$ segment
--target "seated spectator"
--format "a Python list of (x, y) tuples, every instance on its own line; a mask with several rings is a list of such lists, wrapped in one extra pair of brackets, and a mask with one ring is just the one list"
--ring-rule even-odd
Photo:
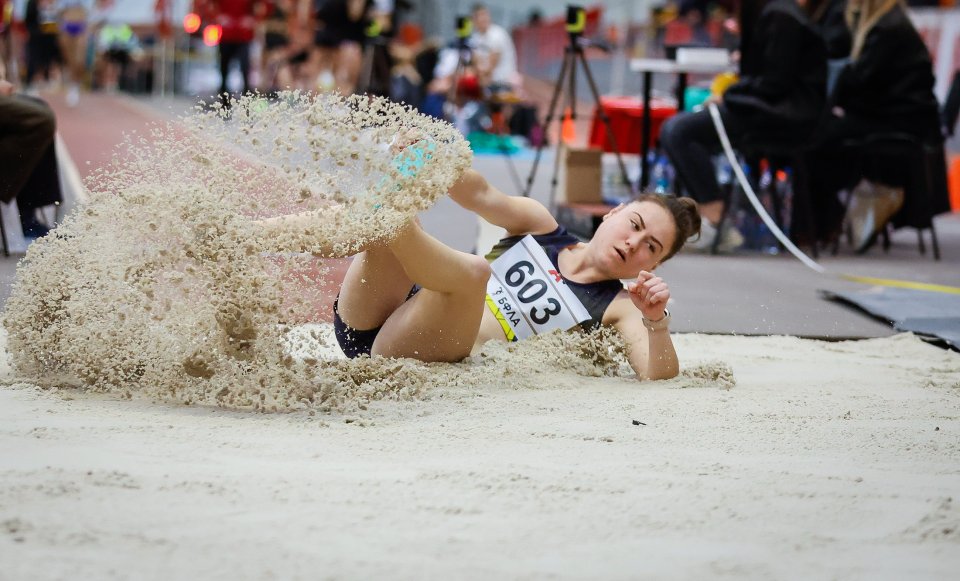
[[(795, 0), (743, 0), (738, 20), (741, 33), (740, 79), (726, 90), (718, 106), (726, 130), (734, 147), (744, 152), (784, 152), (801, 146), (812, 139), (826, 106), (826, 60), (824, 44), (806, 13)], [(703, 221), (700, 248), (705, 249), (711, 244), (722, 216), (725, 203), (713, 163), (713, 156), (721, 151), (721, 144), (708, 110), (677, 114), (661, 127), (660, 142), (676, 169), (680, 183), (698, 203)], [(742, 236), (733, 228), (721, 234), (721, 248), (730, 249), (742, 244)]]
[(848, 59), (851, 51), (852, 39), (846, 19), (846, 10), (847, 0), (808, 0), (812, 11), (811, 16), (815, 25), (825, 40), (827, 52), (827, 58), (831, 60)]
[(502, 26), (492, 23), (489, 10), (484, 4), (475, 4), (472, 11), (474, 31), (471, 37), (471, 45), (473, 53), (473, 61), (481, 84), (487, 94), (495, 94), (501, 92), (516, 92), (519, 88), (520, 84), (515, 47), (509, 33)]
[(832, 93), (837, 77), (844, 66), (849, 63), (852, 39), (845, 15), (847, 0), (808, 0), (814, 23), (826, 43), (828, 63), (828, 93)]
[(821, 145), (810, 157), (811, 189), (819, 215), (817, 219), (835, 230), (839, 228), (842, 208), (836, 198), (836, 192), (852, 187), (862, 178), (866, 179), (853, 190), (848, 207), (848, 215), (856, 249), (862, 252), (869, 246), (876, 233), (897, 212), (904, 202), (904, 173), (901, 164), (861, 164), (860, 154), (845, 147), (843, 143), (873, 135), (895, 132), (912, 136), (922, 143), (942, 144), (942, 137), (938, 103), (933, 92), (934, 76), (929, 51), (898, 0), (849, 0), (846, 18), (853, 33), (851, 61), (839, 74), (832, 96), (832, 110), (827, 119)]
[(7, 81), (2, 59), (0, 62), (0, 177), (0, 202), (9, 203), (16, 198), (24, 238), (33, 239), (44, 235), (51, 229), (38, 218), (38, 209), (62, 201), (54, 142), (55, 132), (55, 118), (51, 109), (40, 99), (14, 93), (14, 85)]

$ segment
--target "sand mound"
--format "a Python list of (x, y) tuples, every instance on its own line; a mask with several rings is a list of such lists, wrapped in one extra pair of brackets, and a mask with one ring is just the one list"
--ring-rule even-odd
[[(316, 289), (312, 279), (297, 274), (318, 267), (309, 252), (343, 255), (389, 235), (444, 194), (471, 161), (469, 147), (453, 127), (385, 100), (327, 95), (316, 97), (289, 92), (273, 102), (248, 96), (227, 109), (199, 110), (181, 123), (156, 128), (148, 138), (128, 139), (111, 164), (89, 181), (90, 202), (77, 210), (51, 235), (30, 246), (3, 316), (14, 375), (37, 384), (79, 386), (131, 395), (146, 391), (152, 396), (241, 407), (286, 409), (328, 398), (326, 385), (351, 379), (373, 386), (369, 362), (293, 360), (284, 344), (285, 320), (296, 320), (298, 304), (310, 304)], [(261, 220), (308, 212), (306, 226), (282, 231), (265, 229)], [(301, 302), (283, 300), (285, 294), (303, 297)]]
[(423, 397), (426, 386), (461, 386), (508, 379), (522, 383), (547, 370), (585, 376), (630, 375), (618, 339), (609, 333), (543, 336), (527, 344), (494, 346), (464, 365), (444, 365), (374, 358), (347, 360), (340, 356), (329, 328), (292, 328), (285, 322), (301, 320), (299, 309), (319, 301), (313, 253), (341, 256), (389, 235), (443, 195), (470, 163), (469, 147), (452, 127), (382, 99), (289, 93), (274, 101), (248, 96), (227, 109), (199, 110), (181, 123), (157, 128), (149, 138), (128, 141), (111, 164), (89, 182), (90, 202), (68, 217), (54, 233), (32, 245), (20, 269), (3, 317), (14, 381), (189, 403), (262, 410), (347, 409), (375, 399)]

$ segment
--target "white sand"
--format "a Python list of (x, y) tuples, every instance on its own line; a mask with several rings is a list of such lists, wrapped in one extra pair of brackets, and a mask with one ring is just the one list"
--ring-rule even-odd
[(549, 578), (956, 579), (960, 557), (960, 355), (929, 346), (909, 335), (853, 343), (823, 343), (783, 337), (757, 338), (686, 335), (675, 338), (684, 368), (709, 360), (727, 361), (736, 374), (737, 386), (679, 389), (680, 381), (640, 384), (628, 380), (545, 373), (532, 384), (429, 389), (426, 401), (376, 401), (357, 414), (263, 414), (122, 400), (68, 391), (44, 391), (25, 385), (0, 388), (0, 579), (446, 579)]

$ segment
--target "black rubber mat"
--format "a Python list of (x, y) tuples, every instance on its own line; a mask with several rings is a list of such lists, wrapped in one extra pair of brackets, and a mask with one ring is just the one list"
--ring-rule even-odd
[(867, 291), (847, 292), (820, 291), (825, 298), (850, 304), (873, 316), (891, 323), (895, 329), (938, 338), (955, 349), (960, 350), (960, 295), (930, 291), (894, 288), (875, 288)]

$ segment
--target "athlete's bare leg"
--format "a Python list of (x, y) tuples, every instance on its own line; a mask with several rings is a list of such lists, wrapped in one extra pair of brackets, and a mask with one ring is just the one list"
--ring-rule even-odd
[[(416, 223), (412, 223), (383, 248), (371, 249), (357, 256), (349, 268), (342, 287), (338, 305), (339, 313), (346, 324), (357, 329), (368, 329), (383, 326), (373, 346), (373, 354), (391, 357), (409, 357), (427, 361), (457, 361), (469, 355), (475, 341), (483, 313), (486, 284), (490, 274), (489, 266), (483, 258), (451, 249), (428, 234)], [(414, 282), (424, 288), (407, 302), (406, 297)]]
[(347, 325), (357, 330), (367, 330), (376, 328), (384, 324), (387, 319), (406, 299), (414, 283), (407, 274), (391, 250), (384, 246), (362, 252), (354, 257), (348, 269), (341, 286), (338, 302), (338, 312)]

